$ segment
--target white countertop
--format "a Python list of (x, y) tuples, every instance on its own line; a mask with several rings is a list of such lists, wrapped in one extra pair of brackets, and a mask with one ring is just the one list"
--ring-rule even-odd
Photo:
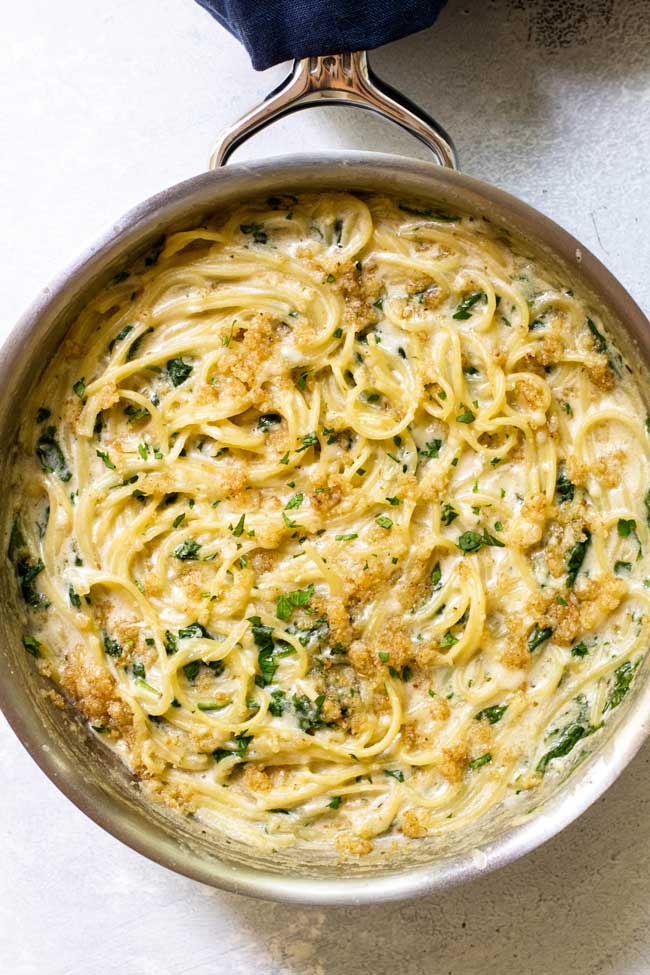
[[(0, 718), (0, 759), (5, 785), (0, 807), (0, 969), (8, 975), (236, 975), (393, 975), (530, 975), (646, 975), (650, 970), (650, 819), (649, 744), (604, 798), (563, 834), (520, 862), (462, 888), (420, 901), (352, 910), (288, 907), (215, 892), (150, 863), (95, 826), (48, 782)], [(0, 178), (0, 287), (4, 309), (0, 329), (4, 335), (35, 293), (120, 213), (160, 189), (202, 170), (217, 132), (275, 85), (285, 69), (255, 75), (242, 48), (189, 0), (21, 0), (4, 5), (0, 22), (0, 128), (4, 150)], [(515, 193), (563, 224), (601, 258), (646, 310), (650, 311), (650, 4), (643, 0), (452, 0), (436, 28), (382, 49), (372, 59), (378, 73), (427, 107), (455, 136), (464, 168)], [(340, 108), (296, 115), (242, 149), (242, 157), (319, 147), (378, 148), (426, 156), (425, 150), (378, 121)]]

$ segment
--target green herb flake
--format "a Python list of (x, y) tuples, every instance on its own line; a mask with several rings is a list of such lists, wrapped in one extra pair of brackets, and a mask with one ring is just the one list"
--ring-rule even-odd
[(474, 770), (492, 762), (492, 757), (491, 753), (486, 753), (472, 760), (468, 764), (468, 768)]
[(103, 633), (103, 644), (106, 654), (112, 657), (119, 657), (123, 654), (123, 649), (120, 643), (112, 637), (105, 631)]
[(442, 439), (433, 439), (425, 443), (423, 447), (418, 448), (418, 454), (423, 457), (428, 458), (437, 458), (443, 443)]
[(482, 292), (473, 292), (473, 293), (466, 295), (461, 301), (452, 317), (456, 320), (466, 320), (470, 318), (472, 313), (471, 310), (477, 303), (483, 299), (486, 299), (486, 295)]
[(246, 513), (243, 513), (240, 517), (237, 523), (234, 527), (230, 529), (234, 537), (240, 537), (242, 534), (244, 529)]
[(636, 531), (636, 521), (633, 519), (619, 519), (617, 525), (618, 535), (623, 538), (628, 537)]
[(572, 647), (571, 651), (571, 655), (578, 658), (583, 658), (589, 653), (589, 649), (587, 645), (583, 642), (579, 642)]
[(456, 417), (456, 421), (460, 423), (467, 424), (471, 424), (475, 419), (475, 414), (468, 408), (463, 404), (461, 404), (461, 412)]
[(106, 467), (111, 470), (115, 470), (116, 468), (115, 464), (112, 462), (108, 453), (97, 449), (96, 454), (103, 462)]
[(300, 439), (302, 446), (298, 448), (296, 452), (301, 452), (309, 448), (318, 444), (318, 438), (316, 433), (312, 432), (301, 437)]
[(459, 516), (459, 512), (454, 509), (453, 506), (447, 503), (443, 503), (441, 510), (441, 520), (443, 525), (448, 526)]
[(177, 559), (183, 561), (197, 560), (199, 557), (198, 553), (201, 548), (201, 544), (193, 539), (187, 539), (175, 547), (172, 554)]
[(279, 619), (286, 621), (290, 618), (294, 609), (298, 607), (307, 606), (314, 592), (314, 587), (311, 583), (305, 590), (298, 590), (280, 595), (277, 599), (276, 604), (276, 614)]
[(494, 705), (483, 709), (475, 715), (475, 720), (480, 720), (485, 719), (491, 725), (498, 723), (506, 712), (508, 705)]

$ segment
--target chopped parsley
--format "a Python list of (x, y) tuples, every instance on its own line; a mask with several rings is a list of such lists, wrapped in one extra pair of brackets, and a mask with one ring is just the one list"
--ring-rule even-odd
[(316, 432), (312, 432), (305, 435), (300, 438), (302, 446), (297, 449), (297, 453), (306, 450), (310, 447), (318, 444), (318, 438)]
[(187, 539), (174, 548), (173, 555), (176, 559), (183, 561), (197, 560), (199, 557), (198, 553), (202, 545), (194, 539)]
[(636, 531), (636, 521), (633, 519), (619, 519), (617, 525), (618, 535), (623, 538), (628, 537)]
[(486, 753), (472, 760), (468, 764), (468, 768), (473, 770), (481, 767), (488, 764), (492, 761), (492, 757), (491, 753)]
[(242, 534), (244, 529), (246, 513), (243, 513), (240, 517), (236, 525), (231, 529), (232, 535), (239, 538)]
[(276, 614), (279, 619), (286, 621), (290, 618), (295, 608), (300, 607), (307, 606), (314, 592), (314, 587), (311, 583), (305, 590), (297, 590), (280, 595), (277, 599), (276, 604)]
[(459, 512), (454, 509), (453, 506), (447, 503), (443, 503), (441, 510), (441, 520), (443, 525), (448, 526), (459, 516)]
[(576, 657), (581, 658), (587, 655), (590, 650), (584, 642), (579, 642), (572, 647), (571, 651), (571, 655)]
[(430, 458), (437, 458), (443, 443), (442, 439), (433, 439), (425, 443), (423, 447), (418, 448), (418, 454), (423, 457)]
[(105, 631), (103, 633), (103, 644), (106, 654), (113, 657), (119, 657), (123, 654), (123, 649), (120, 643)]
[(505, 547), (503, 542), (490, 535), (484, 528), (482, 535), (474, 531), (467, 531), (458, 538), (457, 544), (460, 549), (467, 553), (478, 551), (483, 546)]
[(112, 461), (108, 453), (97, 449), (96, 454), (103, 462), (106, 467), (111, 470), (115, 470), (116, 468), (115, 464)]
[(463, 404), (461, 404), (461, 412), (456, 417), (456, 421), (460, 423), (467, 424), (471, 424), (475, 419), (475, 414), (467, 407)]

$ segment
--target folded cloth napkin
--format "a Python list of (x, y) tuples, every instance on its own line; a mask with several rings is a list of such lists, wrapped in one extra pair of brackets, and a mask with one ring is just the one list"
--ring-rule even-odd
[(289, 59), (374, 48), (428, 27), (435, 21), (447, 0), (196, 0), (246, 47), (255, 69), (262, 70)]

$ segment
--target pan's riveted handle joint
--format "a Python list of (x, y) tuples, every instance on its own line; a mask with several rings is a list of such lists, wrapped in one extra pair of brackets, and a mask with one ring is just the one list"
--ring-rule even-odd
[(426, 145), (440, 165), (457, 169), (457, 156), (452, 140), (438, 123), (426, 112), (401, 93), (377, 77), (369, 64), (367, 51), (354, 52), (297, 59), (289, 76), (257, 106), (224, 131), (218, 139), (210, 159), (210, 168), (215, 169), (225, 164), (234, 151), (250, 137), (273, 122), (296, 111), (316, 105), (346, 105), (369, 110), (402, 127)]

